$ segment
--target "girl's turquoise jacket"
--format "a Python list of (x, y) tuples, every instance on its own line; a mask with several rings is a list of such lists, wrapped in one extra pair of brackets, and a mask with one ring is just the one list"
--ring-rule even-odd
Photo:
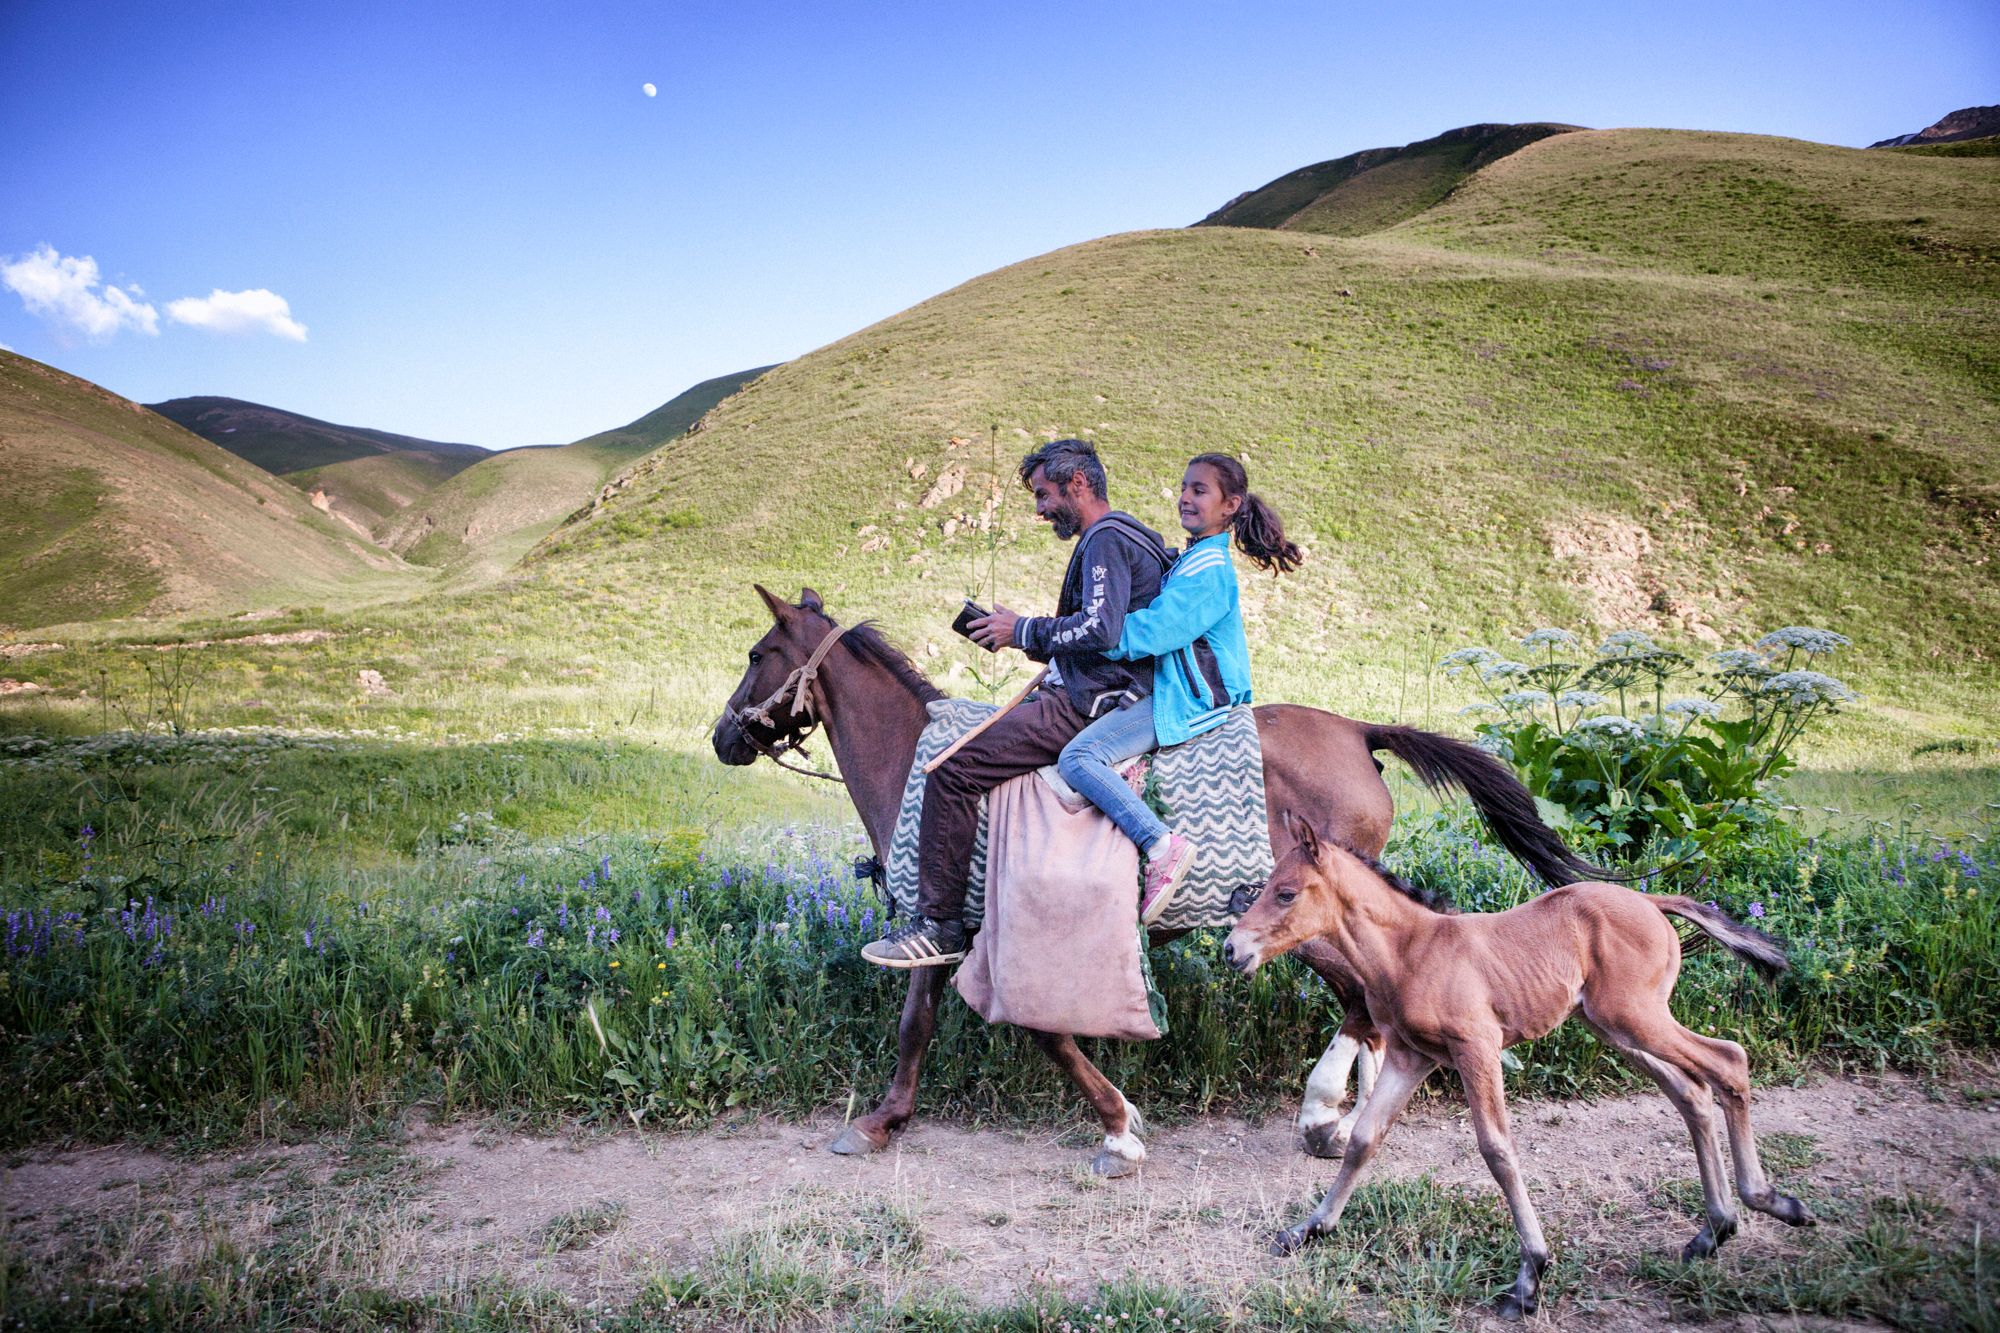
[[(1228, 532), (1194, 542), (1172, 567), (1158, 596), (1148, 607), (1126, 614), (1117, 646), (1105, 655), (1122, 661), (1156, 657), (1153, 700), (1156, 738), (1160, 746), (1177, 744), (1221, 724), (1229, 707), (1252, 702), (1248, 647), (1240, 614), (1238, 581), (1231, 556)], [(1193, 645), (1205, 637), (1212, 649), (1227, 698), (1217, 700), (1197, 667)]]

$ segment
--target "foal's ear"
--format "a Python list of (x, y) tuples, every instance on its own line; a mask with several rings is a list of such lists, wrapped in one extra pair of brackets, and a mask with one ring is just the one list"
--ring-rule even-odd
[(823, 605), (821, 597), (813, 588), (807, 586), (802, 588), (798, 605), (805, 610), (823, 614)]
[(775, 623), (783, 623), (794, 609), (780, 597), (772, 593), (760, 584), (753, 584), (754, 589), (762, 599), (773, 617)]
[(1287, 811), (1286, 823), (1298, 847), (1309, 860), (1317, 864), (1321, 856), (1321, 839), (1319, 833), (1309, 819)]

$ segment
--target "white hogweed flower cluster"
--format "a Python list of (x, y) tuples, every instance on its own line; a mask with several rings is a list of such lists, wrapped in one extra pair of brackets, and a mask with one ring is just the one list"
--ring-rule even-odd
[(1544, 706), (1550, 701), (1551, 697), (1546, 691), (1529, 690), (1511, 692), (1501, 697), (1498, 702), (1501, 708), (1509, 711), (1522, 710), (1531, 710)]
[(1586, 689), (1572, 689), (1563, 692), (1557, 700), (1559, 706), (1582, 709), (1599, 706), (1605, 702), (1605, 696), (1595, 691)]
[(1455, 651), (1441, 659), (1438, 665), (1447, 677), (1455, 678), (1469, 670), (1479, 671), (1488, 663), (1499, 659), (1499, 654), (1486, 647), (1471, 647)]
[(1522, 647), (1530, 650), (1543, 647), (1556, 648), (1573, 648), (1579, 645), (1580, 640), (1577, 635), (1565, 629), (1550, 627), (1537, 629), (1522, 637), (1519, 641)]
[(1759, 689), (1760, 694), (1780, 696), (1787, 705), (1800, 708), (1823, 704), (1834, 705), (1855, 700), (1859, 696), (1838, 679), (1823, 673), (1807, 670), (1797, 670), (1781, 673), (1764, 682)]
[(1598, 654), (1602, 657), (1612, 658), (1647, 655), (1657, 651), (1657, 644), (1646, 632), (1637, 630), (1621, 630), (1611, 634), (1597, 647)]
[(1812, 627), (1790, 626), (1772, 631), (1756, 641), (1755, 648), (1774, 655), (1781, 650), (1797, 650), (1812, 656), (1825, 655), (1849, 646), (1851, 641), (1845, 636), (1833, 631)]
[(1645, 730), (1640, 724), (1617, 713), (1588, 718), (1580, 722), (1572, 729), (1571, 736), (1577, 742), (1589, 745), (1639, 741), (1645, 737)]
[(1712, 718), (1719, 716), (1723, 710), (1720, 704), (1713, 700), (1703, 698), (1688, 697), (1672, 700), (1665, 705), (1663, 712), (1670, 715)]

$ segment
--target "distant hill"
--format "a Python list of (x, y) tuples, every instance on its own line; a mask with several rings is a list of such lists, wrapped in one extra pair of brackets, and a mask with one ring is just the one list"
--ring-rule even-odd
[(1557, 123), (1481, 124), (1451, 130), (1430, 139), (1399, 147), (1371, 149), (1295, 170), (1228, 203), (1195, 225), (1276, 228), (1341, 235), (1360, 235), (1390, 227), (1434, 205), (1474, 171), (1542, 139), (1579, 128)]
[(477, 445), (431, 441), (375, 429), (338, 425), (274, 407), (223, 397), (185, 397), (147, 406), (151, 410), (310, 493), (320, 492), (322, 506), (364, 536), (421, 494), (491, 454)]
[(1393, 717), (1424, 689), (1424, 664), (1449, 648), (1547, 625), (1643, 628), (1718, 648), (1783, 624), (1825, 624), (1857, 640), (1837, 669), (1871, 691), (1870, 715), (1907, 738), (2000, 684), (2000, 160), (1841, 149), (1773, 137), (1653, 130), (1553, 133), (1474, 172), (1446, 199), (1401, 224), (1358, 238), (1216, 226), (1105, 237), (996, 270), (772, 371), (715, 410), (696, 448), (660, 450), (636, 464), (622, 490), (545, 538), (507, 587), (508, 605), (544, 604), (573, 637), (616, 617), (620, 643), (593, 646), (732, 680), (736, 656), (763, 623), (750, 581), (791, 592), (811, 582), (842, 617), (876, 616), (941, 677), (972, 660), (944, 626), (968, 591), (1046, 612), (1067, 552), (1035, 522), (1011, 470), (1026, 447), (1059, 434), (1087, 434), (1105, 448), (1116, 502), (1172, 535), (1172, 486), (1194, 450), (1232, 449), (1310, 553), (1292, 577), (1242, 577), (1261, 694)]
[(493, 454), (449, 479), (379, 531), (385, 543), (414, 562), (436, 566), (454, 565), (476, 558), (489, 574), (511, 563), (562, 518), (588, 504), (619, 468), (685, 433), (721, 401), (773, 367), (764, 366), (699, 382), (633, 423), (564, 445), (515, 449)]
[(1896, 147), (1937, 144), (2000, 136), (2000, 105), (1961, 108), (1922, 130), (1885, 139), (1870, 145), (1871, 148)]
[(225, 397), (202, 396), (180, 398), (145, 406), (273, 474), (283, 475), (359, 459), (398, 453), (429, 455), (448, 475), (486, 457), (491, 451), (476, 445), (438, 442), (367, 428), (333, 424), (282, 409)]
[(0, 624), (12, 629), (107, 617), (229, 611), (305, 599), (329, 601), (415, 590), (423, 582), (399, 560), (346, 531), (288, 484), (161, 416), (88, 382), (10, 352), (0, 354), (0, 576)]

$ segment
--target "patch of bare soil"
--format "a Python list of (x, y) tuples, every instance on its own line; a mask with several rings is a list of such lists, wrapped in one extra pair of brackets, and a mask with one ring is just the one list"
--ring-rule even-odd
[[(729, 1240), (817, 1222), (831, 1226), (884, 1203), (914, 1219), (923, 1237), (921, 1265), (881, 1275), (886, 1301), (913, 1289), (955, 1289), (981, 1304), (1003, 1304), (1040, 1282), (1078, 1291), (1129, 1273), (1229, 1297), (1298, 1263), (1266, 1254), (1268, 1236), (1331, 1183), (1339, 1164), (1305, 1157), (1289, 1122), (1204, 1119), (1153, 1133), (1144, 1171), (1123, 1181), (1099, 1181), (1084, 1170), (1095, 1136), (918, 1122), (881, 1155), (857, 1160), (825, 1152), (840, 1124), (829, 1116), (799, 1125), (760, 1119), (692, 1134), (577, 1132), (544, 1137), (485, 1122), (418, 1128), (401, 1152), (410, 1206), (357, 1258), (372, 1280), (410, 1290), (493, 1275), (613, 1304), (630, 1298), (652, 1273), (691, 1268)], [(1677, 1253), (1697, 1227), (1671, 1200), (1689, 1196), (1696, 1168), (1684, 1124), (1661, 1096), (1640, 1095), (1595, 1102), (1521, 1102), (1512, 1108), (1517, 1147), (1532, 1194), (1563, 1261), (1589, 1265), (1540, 1319), (1546, 1327), (1644, 1328), (1667, 1319), (1667, 1306), (1622, 1279), (1641, 1255)], [(1972, 1091), (1893, 1076), (1875, 1081), (1828, 1077), (1806, 1087), (1758, 1090), (1752, 1111), (1760, 1137), (1781, 1133), (1813, 1166), (1769, 1162), (1775, 1180), (1820, 1201), (1915, 1195), (1944, 1205), (1966, 1237), (1999, 1221), (2000, 1099), (1984, 1074)], [(252, 1245), (271, 1220), (272, 1193), (260, 1183), (289, 1178), (293, 1189), (342, 1179), (340, 1153), (314, 1147), (243, 1152), (188, 1161), (117, 1147), (16, 1158), (0, 1182), (7, 1233), (27, 1255), (55, 1256), (69, 1237), (121, 1229), (122, 1266), (141, 1273), (220, 1231)], [(1494, 1187), (1455, 1098), (1416, 1104), (1377, 1155), (1375, 1179), (1418, 1176), (1493, 1194)], [(569, 1248), (549, 1244), (550, 1222), (604, 1204), (624, 1211), (619, 1222)], [(1787, 1229), (1746, 1209), (1731, 1256), (1775, 1254)]]
[(304, 629), (285, 632), (269, 632), (238, 636), (217, 640), (208, 639), (129, 645), (133, 649), (150, 649), (161, 652), (214, 646), (219, 643), (226, 645), (283, 646), (319, 643), (337, 637), (333, 631), (318, 629)]

